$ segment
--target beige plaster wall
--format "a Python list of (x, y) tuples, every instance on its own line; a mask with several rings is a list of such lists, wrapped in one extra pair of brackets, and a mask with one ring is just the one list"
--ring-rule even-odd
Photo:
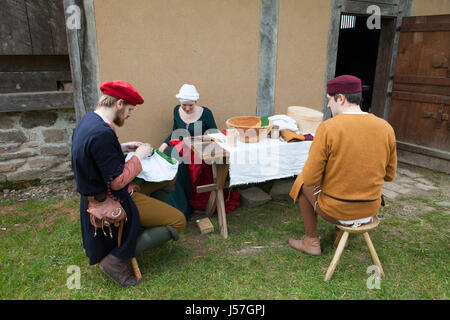
[(450, 0), (415, 0), (413, 4), (412, 15), (413, 16), (435, 15), (450, 14)]
[(330, 0), (323, 0), (319, 1), (313, 0), (279, 0), (279, 9), (278, 50), (275, 96), (275, 114), (286, 114), (288, 106), (303, 106), (322, 111), (327, 53), (328, 33), (330, 18)]
[(199, 104), (208, 106), (212, 110), (219, 128), (225, 128), (225, 122), (227, 118), (237, 115), (256, 114), (259, 38), (260, 0), (94, 0), (98, 47), (100, 77), (100, 81), (119, 79), (128, 81), (139, 90), (145, 101), (144, 105), (138, 106), (122, 128), (117, 129), (120, 141), (135, 140), (146, 141), (157, 147), (170, 133), (173, 121), (173, 108), (179, 101), (174, 97), (183, 83), (195, 84), (200, 94)]

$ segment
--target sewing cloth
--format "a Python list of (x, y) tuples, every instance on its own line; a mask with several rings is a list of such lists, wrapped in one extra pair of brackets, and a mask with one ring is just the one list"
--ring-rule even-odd
[(226, 136), (221, 133), (209, 134), (214, 139), (218, 145), (229, 153), (229, 164), (230, 186), (240, 185), (252, 183), (258, 183), (275, 179), (279, 179), (298, 175), (302, 170), (303, 166), (306, 161), (312, 141), (287, 142), (276, 139), (265, 138), (256, 143), (244, 143), (238, 140), (235, 146), (226, 145)]
[[(170, 157), (159, 151), (154, 149), (153, 153), (149, 156), (141, 160), (142, 170), (137, 177), (149, 182), (160, 182), (173, 180), (177, 174), (179, 164), (177, 160)], [(130, 152), (126, 157), (125, 161), (127, 161), (136, 153)]]

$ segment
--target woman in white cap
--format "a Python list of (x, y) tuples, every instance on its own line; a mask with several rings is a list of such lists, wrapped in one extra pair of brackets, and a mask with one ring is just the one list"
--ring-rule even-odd
[[(186, 129), (191, 137), (197, 134), (204, 135), (206, 131), (213, 129), (217, 130), (217, 126), (212, 113), (210, 109), (205, 106), (201, 106), (197, 104), (199, 98), (199, 94), (194, 85), (184, 84), (180, 89), (176, 97), (181, 102), (174, 107), (173, 120), (173, 127), (171, 133), (160, 146), (158, 150), (172, 156), (173, 146), (169, 146), (170, 139), (184, 139), (179, 134), (181, 128), (186, 133)], [(187, 221), (193, 212), (193, 209), (189, 200), (194, 200), (191, 196), (191, 185), (188, 164), (180, 163), (175, 184), (175, 189), (169, 196), (167, 202), (185, 214)]]

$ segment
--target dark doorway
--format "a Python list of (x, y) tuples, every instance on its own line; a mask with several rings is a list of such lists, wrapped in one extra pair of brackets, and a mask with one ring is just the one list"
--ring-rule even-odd
[(356, 76), (360, 78), (362, 82), (363, 98), (361, 109), (367, 112), (371, 112), (371, 108), (373, 89), (374, 85), (380, 35), (380, 29), (369, 29), (367, 25), (367, 20), (368, 16), (347, 14), (343, 13), (341, 16), (341, 24), (339, 34), (337, 58), (335, 76), (347, 74)]

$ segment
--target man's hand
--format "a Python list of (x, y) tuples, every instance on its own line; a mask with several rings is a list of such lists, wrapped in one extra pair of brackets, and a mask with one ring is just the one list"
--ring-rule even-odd
[(142, 142), (134, 141), (133, 142), (129, 142), (121, 144), (122, 152), (135, 152), (137, 148), (143, 144)]
[(150, 155), (152, 151), (152, 148), (150, 144), (148, 143), (143, 143), (136, 149), (135, 154), (140, 160), (142, 160)]
[(159, 146), (159, 151), (163, 153), (165, 153), (167, 150), (169, 146), (168, 147), (167, 143), (162, 143), (160, 147)]

